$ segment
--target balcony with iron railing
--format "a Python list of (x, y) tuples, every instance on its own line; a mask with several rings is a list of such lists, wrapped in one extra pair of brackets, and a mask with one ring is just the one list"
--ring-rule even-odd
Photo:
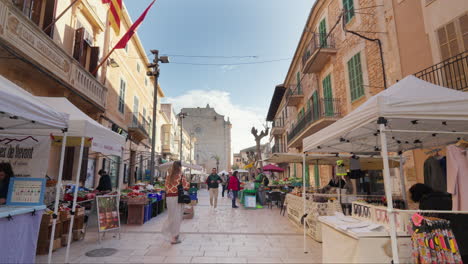
[(441, 86), (457, 90), (462, 91), (468, 92), (468, 51), (465, 51), (457, 55), (441, 62), (437, 64), (431, 66), (413, 75), (425, 81)]
[(312, 38), (305, 48), (302, 59), (302, 69), (303, 73), (316, 73), (322, 70), (326, 64), (329, 60), (331, 56), (335, 55), (337, 51), (335, 44), (335, 39), (331, 35), (327, 37), (327, 33), (312, 33)]
[(298, 147), (302, 145), (302, 139), (313, 134), (322, 129), (330, 125), (342, 117), (339, 106), (341, 102), (341, 100), (337, 98), (322, 98), (318, 100), (317, 99), (317, 103), (311, 105), (310, 109), (305, 112), (303, 117), (298, 120), (298, 121), (292, 128), (288, 134), (288, 147)]
[(287, 106), (296, 106), (303, 102), (304, 98), (302, 87), (299, 83), (299, 85), (293, 84), (295, 85), (291, 85), (286, 92), (286, 98)]
[(285, 123), (283, 118), (276, 118), (272, 123), (271, 135), (282, 135), (285, 131)]
[[(51, 73), (54, 77), (60, 80), (68, 89), (76, 93), (81, 97), (87, 99), (104, 112), (105, 106), (107, 95), (107, 88), (101, 83), (87, 70), (76, 60), (54, 41), (50, 36), (52, 31), (48, 30), (45, 32), (37, 23), (36, 16), (26, 14), (24, 9), (20, 10), (11, 0), (0, 0), (0, 26), (1, 24), (0, 40), (12, 49), (15, 53), (29, 61), (37, 67), (44, 71)], [(24, 68), (25, 71), (30, 71), (30, 68)]]
[(150, 137), (149, 135), (151, 130), (149, 121), (142, 115), (138, 113), (133, 113), (131, 112), (127, 114), (131, 117), (128, 127), (129, 133), (132, 138), (139, 142), (145, 139), (149, 139)]

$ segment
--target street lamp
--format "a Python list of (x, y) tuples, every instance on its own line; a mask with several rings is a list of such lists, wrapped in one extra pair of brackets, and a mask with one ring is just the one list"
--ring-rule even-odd
[(163, 56), (159, 57), (159, 50), (151, 50), (151, 53), (155, 56), (153, 62), (147, 66), (153, 70), (147, 72), (147, 76), (152, 76), (155, 78), (154, 85), (153, 105), (152, 122), (152, 132), (151, 143), (152, 147), (151, 151), (150, 170), (150, 183), (152, 184), (154, 179), (155, 173), (155, 159), (156, 137), (156, 113), (157, 109), (158, 91), (158, 80), (160, 72), (159, 69), (159, 62), (164, 63), (169, 63), (169, 59), (167, 56)]

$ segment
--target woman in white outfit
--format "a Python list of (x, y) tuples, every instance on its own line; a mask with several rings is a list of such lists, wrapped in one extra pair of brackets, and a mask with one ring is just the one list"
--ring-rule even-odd
[(185, 178), (182, 173), (182, 167), (180, 161), (175, 161), (169, 174), (166, 179), (165, 185), (166, 193), (166, 202), (168, 210), (168, 217), (165, 224), (163, 229), (163, 233), (170, 239), (171, 244), (177, 244), (182, 242), (179, 238), (180, 228), (183, 217), (184, 208), (184, 204), (178, 203), (178, 187), (181, 183), (185, 190), (189, 189), (190, 185)]

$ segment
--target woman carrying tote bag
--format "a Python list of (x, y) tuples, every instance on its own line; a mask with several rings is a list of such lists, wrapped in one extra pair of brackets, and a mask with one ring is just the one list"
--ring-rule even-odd
[(168, 210), (168, 217), (165, 224), (163, 229), (163, 233), (170, 239), (171, 244), (177, 244), (182, 242), (179, 238), (180, 228), (183, 217), (184, 209), (184, 204), (179, 202), (179, 187), (181, 184), (184, 190), (188, 190), (190, 186), (185, 177), (183, 176), (181, 162), (179, 161), (175, 161), (169, 174), (166, 179), (165, 185), (166, 193), (166, 202)]

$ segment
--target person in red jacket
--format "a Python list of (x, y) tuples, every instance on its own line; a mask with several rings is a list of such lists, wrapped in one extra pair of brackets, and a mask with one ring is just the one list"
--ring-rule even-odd
[(236, 201), (238, 194), (239, 189), (240, 191), (240, 182), (237, 175), (238, 173), (238, 171), (234, 171), (233, 175), (229, 178), (228, 191), (230, 191), (232, 194), (232, 208), (238, 208), (238, 206), (236, 206)]

